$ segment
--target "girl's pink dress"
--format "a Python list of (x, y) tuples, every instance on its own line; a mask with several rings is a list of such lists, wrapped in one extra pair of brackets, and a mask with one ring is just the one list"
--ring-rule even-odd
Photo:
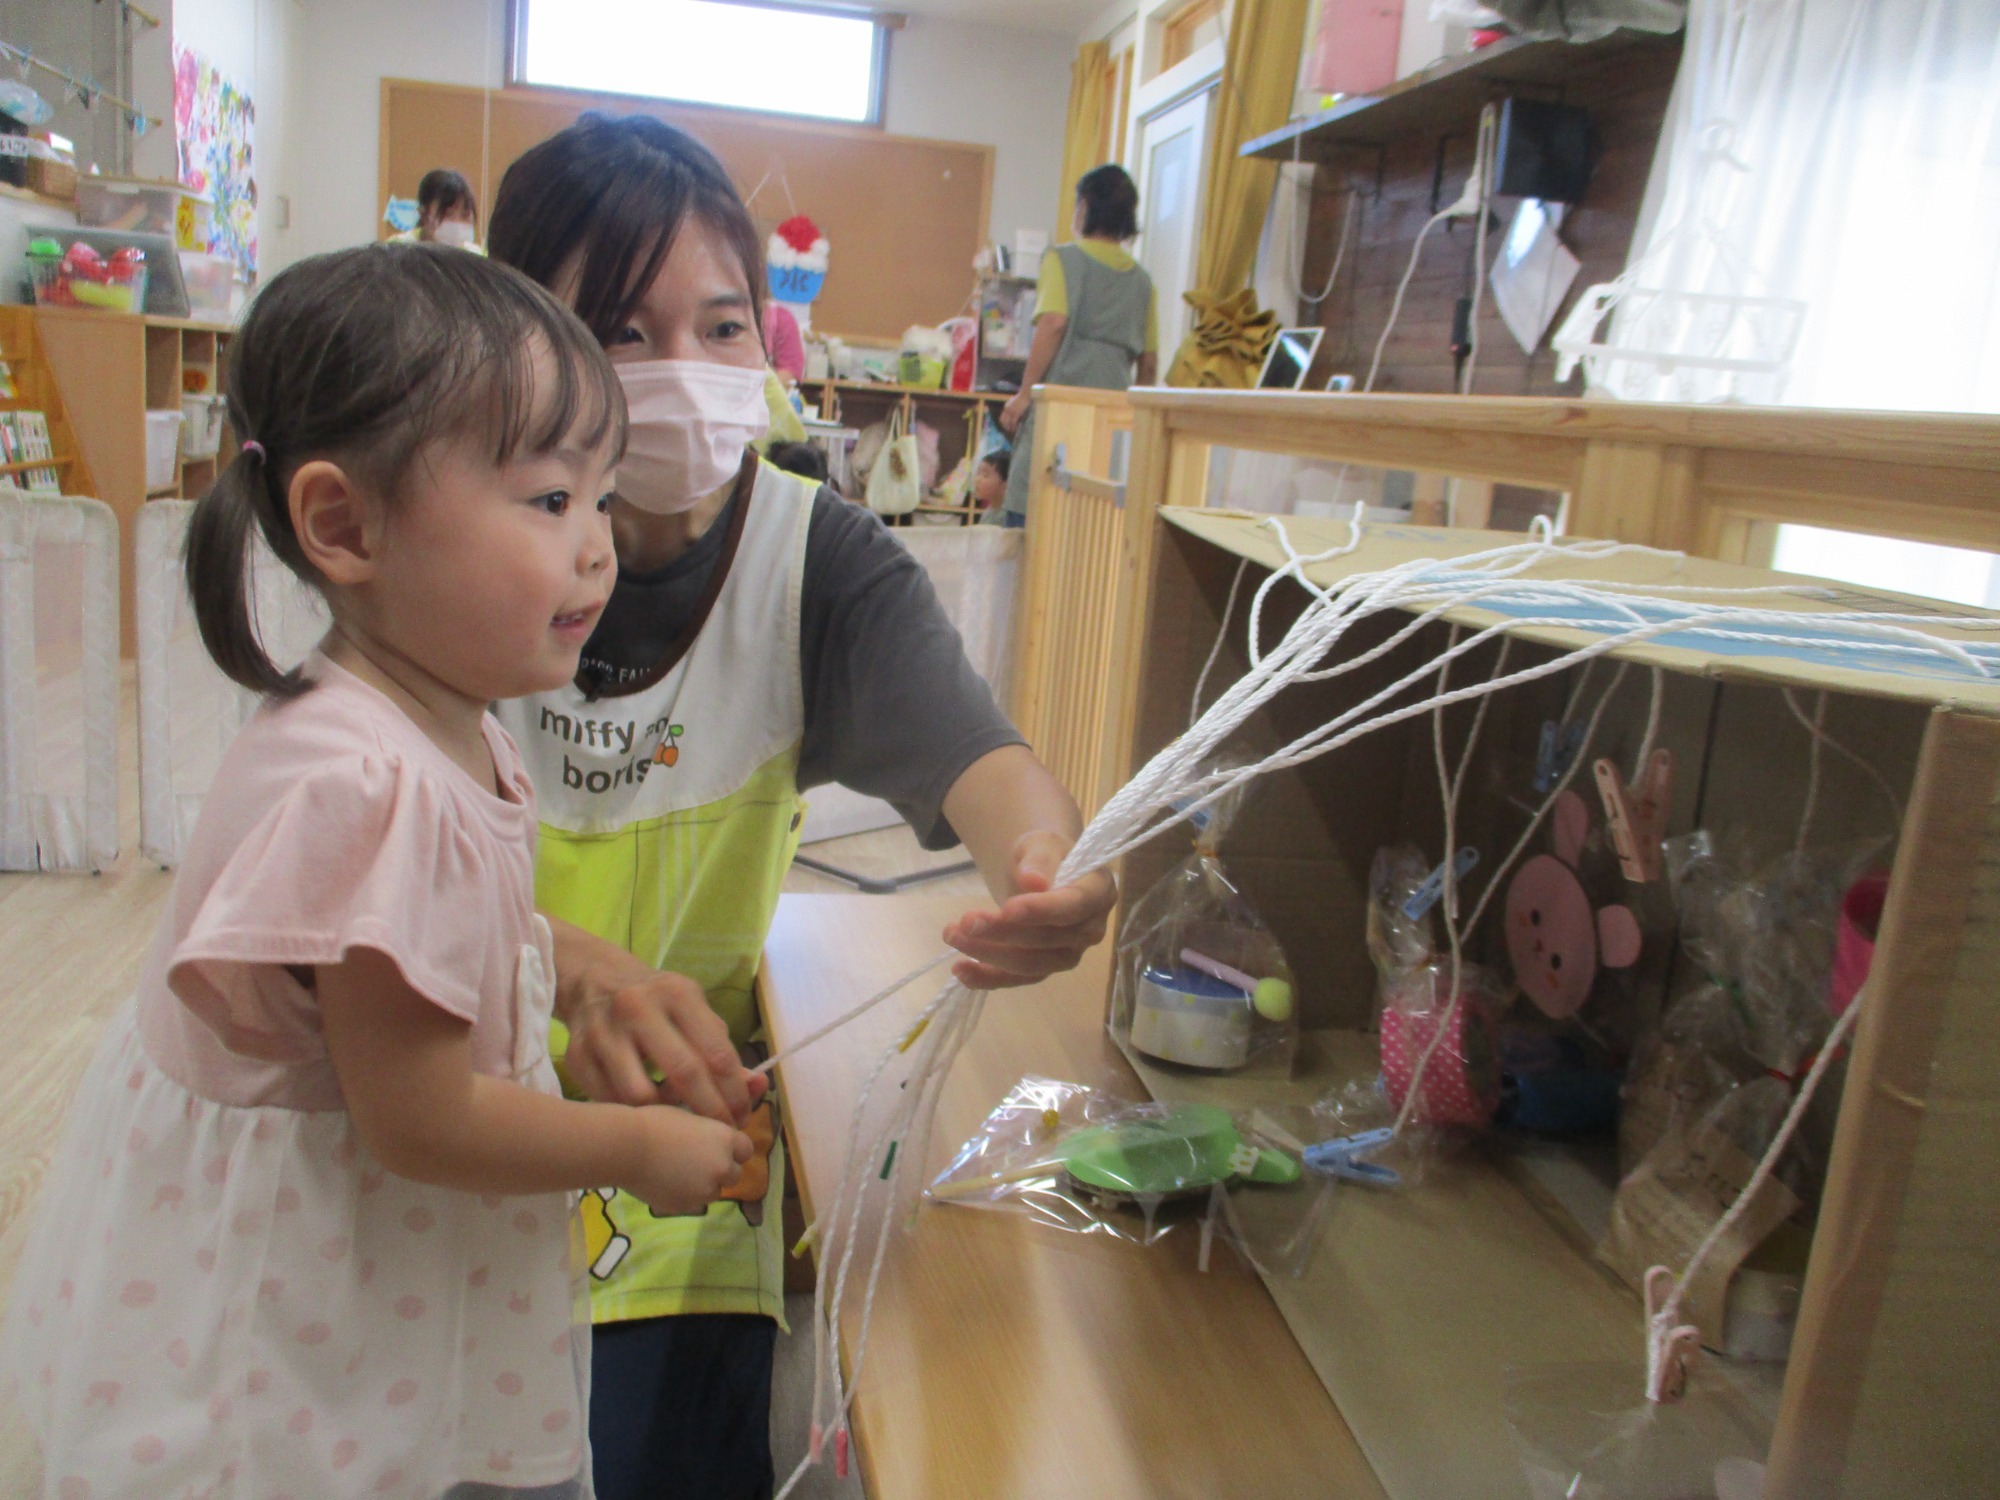
[(532, 906), (533, 797), (513, 742), (489, 717), (484, 726), (504, 796), (470, 778), (381, 693), (317, 656), (310, 693), (260, 711), (233, 742), (209, 794), (134, 1000), (112, 1023), (75, 1099), (16, 1280), (3, 1347), (6, 1374), (43, 1447), (47, 1494), (63, 1500), (205, 1496), (218, 1500), (384, 1496), (432, 1500), (462, 1483), (587, 1497), (588, 1328), (564, 1195), (482, 1196), (418, 1184), (386, 1173), (359, 1140), (327, 1055), (315, 998), (299, 977), (360, 947), (389, 956), (420, 995), (470, 1024), (474, 1068), (553, 1094), (558, 1089), (546, 1049), (554, 977), (549, 930)]

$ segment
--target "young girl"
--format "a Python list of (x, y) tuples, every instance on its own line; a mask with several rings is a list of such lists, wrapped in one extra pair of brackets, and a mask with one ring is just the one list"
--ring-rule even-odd
[[(625, 423), (617, 378), (585, 327), (521, 274), (477, 258), (424, 247), (376, 246), (303, 261), (264, 290), (232, 347), (230, 417), (244, 444), (191, 522), (187, 575), (203, 642), (228, 675), (271, 696), (226, 754), (131, 1005), (115, 1019), (79, 1091), (15, 1285), (4, 1360), (46, 1459), (46, 1493), (61, 1500), (206, 1496), (229, 1500), (590, 1494), (584, 1406), (589, 1344), (569, 1237), (571, 1190), (614, 1183), (663, 1214), (698, 1212), (734, 1181), (751, 1145), (740, 1132), (675, 1108), (569, 1103), (558, 1094), (546, 1047), (554, 970), (550, 928), (532, 909), (534, 800), (514, 744), (485, 711), (490, 702), (566, 684), (613, 583), (608, 497)], [(300, 671), (281, 675), (260, 648), (245, 587), (253, 529), (329, 602), (334, 628)]]

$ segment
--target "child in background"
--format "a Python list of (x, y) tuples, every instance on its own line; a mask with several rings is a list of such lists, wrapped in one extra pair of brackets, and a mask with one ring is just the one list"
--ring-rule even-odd
[(982, 521), (997, 520), (997, 508), (1005, 501), (1011, 465), (1011, 453), (1004, 449), (995, 449), (983, 455), (975, 470), (971, 488), (972, 500), (983, 510)]
[[(231, 348), (229, 419), (245, 441), (190, 524), (188, 582), (204, 644), (226, 674), (269, 697), (226, 753), (132, 1002), (115, 1017), (79, 1090), (17, 1278), (3, 1347), (8, 1381), (40, 1441), (50, 1496), (437, 1497), (590, 1495), (584, 1400), (589, 1335), (570, 1242), (571, 1190), (615, 1182), (664, 1215), (699, 1211), (734, 1180), (751, 1144), (738, 1130), (676, 1109), (562, 1100), (547, 1053), (555, 958), (549, 925), (533, 910), (534, 797), (513, 743), (485, 711), (490, 702), (568, 682), (614, 579), (608, 494), (626, 423), (619, 384), (595, 338), (555, 300), (511, 268), (429, 247), (377, 246), (302, 261), (263, 290)], [(280, 674), (258, 642), (245, 575), (255, 531), (329, 602), (334, 627), (302, 668)]]
[(809, 441), (773, 442), (765, 452), (765, 458), (773, 466), (784, 471), (825, 484), (829, 476), (829, 468), (824, 450), (818, 445)]

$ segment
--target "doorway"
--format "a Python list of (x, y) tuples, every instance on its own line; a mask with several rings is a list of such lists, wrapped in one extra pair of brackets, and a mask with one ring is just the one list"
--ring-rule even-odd
[(1186, 332), (1188, 310), (1182, 296), (1191, 287), (1195, 269), (1207, 124), (1213, 90), (1211, 86), (1141, 121), (1141, 237), (1136, 251), (1154, 282), (1157, 298), (1162, 371)]

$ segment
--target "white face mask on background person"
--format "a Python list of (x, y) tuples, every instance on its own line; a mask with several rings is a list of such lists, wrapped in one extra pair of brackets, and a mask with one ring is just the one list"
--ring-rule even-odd
[(470, 222), (462, 220), (444, 220), (437, 224), (434, 232), (437, 242), (459, 248), (464, 248), (474, 241), (474, 227)]
[(742, 466), (745, 448), (767, 431), (770, 418), (763, 366), (746, 367), (701, 360), (652, 360), (616, 365), (630, 412), (626, 451), (617, 468), (617, 497), (643, 511), (661, 515), (685, 512), (733, 478)]

